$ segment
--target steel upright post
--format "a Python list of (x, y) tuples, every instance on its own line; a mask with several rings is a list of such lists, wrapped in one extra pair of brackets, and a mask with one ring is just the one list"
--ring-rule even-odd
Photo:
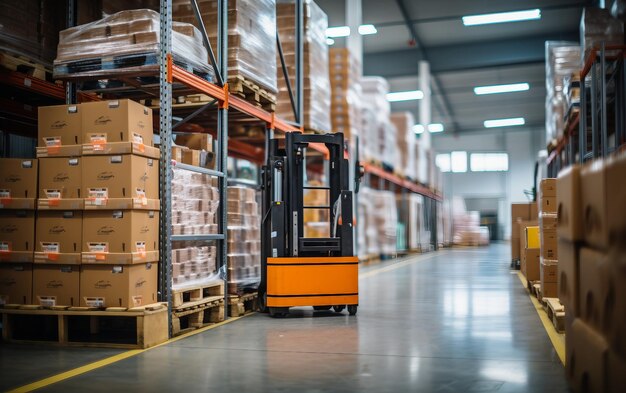
[[(76, 26), (77, 20), (77, 5), (76, 0), (67, 0), (67, 22), (66, 27), (68, 28)], [(65, 86), (66, 104), (73, 104), (77, 102), (77, 95), (76, 84), (73, 82), (66, 82)]]
[(295, 15), (295, 19), (296, 27), (295, 25), (296, 38), (295, 46), (296, 73), (295, 77), (296, 91), (296, 98), (297, 112), (295, 118), (298, 126), (303, 128), (304, 122), (304, 118), (303, 114), (304, 110), (303, 99), (303, 28), (304, 30), (303, 21), (303, 0), (296, 0)]

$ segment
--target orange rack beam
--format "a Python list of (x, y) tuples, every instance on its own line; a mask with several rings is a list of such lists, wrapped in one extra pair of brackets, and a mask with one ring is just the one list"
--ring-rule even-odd
[(409, 190), (413, 192), (430, 198), (439, 201), (443, 200), (442, 196), (434, 192), (428, 188), (399, 177), (391, 173), (385, 171), (381, 168), (377, 166), (367, 163), (363, 163), (363, 165), (365, 172), (372, 174), (380, 178), (384, 179)]
[(569, 139), (573, 134), (576, 129), (579, 125), (580, 116), (580, 112), (577, 112), (574, 116), (572, 121), (570, 122), (568, 127), (565, 131), (564, 135), (560, 138), (555, 149), (550, 153), (546, 160), (546, 162), (548, 165), (552, 163), (561, 152), (565, 146)]

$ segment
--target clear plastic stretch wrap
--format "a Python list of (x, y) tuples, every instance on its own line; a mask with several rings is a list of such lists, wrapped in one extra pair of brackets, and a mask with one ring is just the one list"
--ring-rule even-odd
[[(329, 53), (325, 35), (328, 24), (327, 15), (311, 0), (305, 0), (304, 5), (303, 60), (303, 96), (304, 103), (303, 124), (305, 129), (312, 129), (325, 132), (331, 131), (330, 111), (331, 107), (330, 96), (329, 63)], [(278, 32), (292, 89), (295, 89), (295, 0), (278, 0), (277, 9), (277, 16)], [(276, 57), (278, 90), (276, 113), (280, 117), (289, 121), (295, 121), (294, 113), (292, 107), (278, 52)]]
[(397, 134), (396, 144), (398, 153), (399, 169), (406, 176), (414, 180), (416, 176), (415, 148), (416, 138), (413, 129), (415, 122), (413, 115), (409, 112), (397, 112), (391, 114), (390, 119), (396, 128)]
[(419, 250), (428, 249), (430, 245), (430, 232), (426, 230), (424, 223), (423, 196), (412, 193), (407, 193), (402, 195), (398, 194), (396, 197), (397, 201), (398, 212), (400, 219), (406, 226), (407, 248), (410, 250)]
[[(232, 79), (238, 76), (258, 85), (274, 95), (277, 91), (276, 76), (276, 0), (228, 0), (228, 79)], [(217, 57), (217, 29), (218, 23), (217, 0), (200, 0), (198, 5), (211, 45)], [(173, 19), (189, 23), (196, 23), (196, 19), (191, 7), (189, 0), (172, 0)]]
[(365, 233), (367, 249), (367, 254), (388, 255), (396, 255), (396, 242), (398, 217), (397, 213), (395, 193), (388, 191), (380, 191), (365, 187), (359, 192), (359, 200), (362, 196), (370, 201), (371, 211), (366, 215), (365, 224), (365, 228), (361, 228)]
[(603, 41), (606, 46), (613, 45), (622, 45), (624, 42), (624, 26), (622, 21), (612, 16), (609, 10), (591, 7), (585, 7), (583, 11), (580, 24), (580, 42), (583, 50), (582, 63), (583, 65), (594, 47), (599, 48)]
[(364, 150), (372, 154), (372, 158), (378, 161), (382, 161), (395, 168), (400, 165), (399, 158), (396, 153), (396, 137), (397, 131), (395, 126), (390, 122), (390, 106), (386, 96), (389, 91), (389, 86), (387, 81), (381, 77), (370, 77), (361, 78), (362, 99), (365, 105), (370, 107), (370, 114), (373, 113), (375, 117), (368, 117), (367, 122), (363, 127), (368, 127), (367, 133), (371, 133), (367, 139), (362, 137), (362, 143), (369, 145)]
[[(208, 175), (188, 171), (181, 169), (173, 168), (171, 184), (172, 200), (171, 207), (172, 213), (172, 235), (201, 235), (218, 233), (216, 214), (219, 204), (219, 195), (218, 188), (213, 186), (215, 179)], [(194, 242), (181, 241), (172, 243), (173, 287), (178, 287), (199, 284), (220, 279), (216, 267), (216, 247)]]
[(489, 232), (487, 227), (480, 227), (480, 213), (477, 211), (466, 211), (465, 203), (463, 199), (459, 197), (455, 197), (452, 201), (453, 244), (458, 245), (488, 245), (489, 241)]
[(256, 290), (260, 281), (261, 271), (261, 258), (260, 213), (256, 198), (256, 191), (250, 188), (234, 186), (227, 189), (228, 198), (227, 213), (227, 264), (229, 271), (228, 292), (235, 295)]
[(354, 136), (360, 136), (362, 124), (361, 116), (363, 100), (361, 88), (359, 82), (361, 78), (360, 64), (356, 58), (351, 54), (347, 48), (331, 48), (329, 62), (331, 86), (331, 118), (333, 131), (338, 132), (343, 132), (346, 139), (350, 139)]
[[(122, 11), (93, 22), (60, 31), (57, 57), (54, 62), (54, 76), (70, 75), (77, 76), (96, 76), (158, 68), (160, 48), (160, 25), (159, 12), (148, 9)], [(214, 69), (207, 63), (208, 55), (203, 45), (200, 31), (191, 24), (177, 22), (173, 24), (172, 43), (172, 52), (175, 63), (191, 66), (197, 71), (207, 73), (212, 80)]]
[(578, 86), (578, 74), (580, 70), (580, 44), (573, 42), (551, 41), (547, 41), (545, 45), (546, 53), (546, 88), (547, 92), (546, 103), (546, 138), (547, 142), (563, 134), (565, 123), (564, 117), (569, 108), (568, 102), (572, 104), (577, 104), (571, 98), (569, 102), (567, 97), (574, 97), (575, 93), (571, 91), (566, 95), (565, 91), (573, 89), (565, 86), (568, 80), (571, 87)]

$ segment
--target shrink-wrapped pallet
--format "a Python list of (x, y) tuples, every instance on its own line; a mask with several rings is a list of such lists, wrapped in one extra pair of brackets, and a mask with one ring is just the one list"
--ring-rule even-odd
[(359, 62), (347, 48), (331, 48), (329, 58), (331, 89), (331, 115), (332, 127), (334, 132), (344, 132), (344, 139), (351, 139), (355, 136), (359, 136), (362, 125), (361, 114), (361, 107), (363, 100), (360, 82), (361, 71)]
[(469, 246), (482, 245), (488, 245), (489, 241), (489, 232), (487, 227), (480, 227), (480, 213), (477, 211), (467, 211), (466, 209), (464, 200), (458, 197), (455, 197), (452, 202), (453, 243), (456, 245), (465, 245)]
[(600, 49), (603, 42), (605, 46), (623, 45), (624, 41), (624, 26), (622, 21), (614, 17), (610, 14), (609, 10), (605, 9), (590, 7), (585, 7), (583, 11), (580, 24), (580, 40), (582, 52), (582, 66), (594, 48)]
[[(313, 0), (305, 0), (303, 6), (303, 85), (303, 128), (326, 132), (331, 131), (330, 113), (331, 109), (330, 98), (329, 62), (328, 46), (326, 42), (326, 30), (328, 26), (327, 16)], [(295, 62), (295, 0), (279, 0), (277, 6), (277, 26), (286, 66), (295, 98), (295, 77), (296, 73)], [(279, 55), (277, 52), (277, 77), (278, 91), (276, 113), (281, 118), (290, 121), (295, 121), (294, 114), (282, 68)]]
[[(572, 75), (578, 74), (580, 70), (580, 44), (573, 42), (547, 41), (545, 46), (546, 52), (546, 88), (547, 92), (546, 103), (546, 141), (549, 142), (553, 139), (562, 135), (565, 127), (565, 116), (569, 109), (568, 100), (563, 91), (575, 86), (566, 87), (566, 79), (571, 84), (578, 82)], [(571, 100), (569, 104), (574, 105), (579, 103)]]
[(391, 114), (390, 118), (391, 122), (395, 125), (397, 134), (396, 144), (398, 153), (399, 171), (409, 178), (414, 179), (416, 176), (415, 149), (416, 137), (413, 128), (415, 121), (413, 115), (409, 112), (397, 112)]
[(395, 126), (390, 120), (390, 105), (386, 96), (389, 92), (389, 86), (387, 81), (381, 77), (363, 77), (360, 84), (362, 89), (363, 105), (370, 108), (366, 123), (362, 127), (372, 133), (366, 138), (362, 138), (362, 143), (366, 144), (365, 151), (372, 155), (371, 159), (382, 162), (395, 168), (399, 165), (398, 156), (396, 153), (396, 135), (397, 131)]
[[(239, 76), (246, 80), (255, 84), (273, 94), (277, 93), (276, 78), (276, 8), (275, 0), (228, 0), (228, 78), (233, 79)], [(218, 0), (204, 0), (198, 2), (199, 10), (212, 47), (217, 57), (218, 17)], [(188, 0), (173, 0), (172, 4), (174, 20), (196, 24), (196, 19), (194, 13)]]
[[(153, 70), (158, 70), (160, 47), (160, 23), (159, 12), (147, 9), (122, 11), (93, 22), (60, 31), (57, 57), (54, 62), (54, 76), (112, 76), (117, 74)], [(207, 74), (209, 78), (213, 79), (213, 68), (207, 63), (208, 55), (203, 45), (199, 30), (189, 23), (174, 22), (172, 28), (172, 53), (174, 62)]]
[(389, 191), (370, 190), (373, 209), (372, 227), (369, 232), (374, 232), (377, 239), (377, 244), (371, 246), (371, 253), (375, 253), (374, 250), (377, 250), (379, 254), (388, 256), (396, 254), (396, 246), (397, 226), (398, 220), (395, 195), (393, 192)]

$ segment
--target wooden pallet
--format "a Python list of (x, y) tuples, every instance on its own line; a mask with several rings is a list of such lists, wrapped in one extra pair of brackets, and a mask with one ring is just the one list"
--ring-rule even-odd
[(57, 307), (53, 309), (31, 308), (27, 306), (6, 306), (0, 310), (3, 327), (2, 332), (3, 340), (18, 343), (32, 343), (65, 346), (94, 347), (128, 348), (135, 349), (147, 348), (168, 340), (168, 328), (167, 307), (161, 303), (131, 308), (123, 311), (112, 308), (105, 310), (88, 310), (78, 307)]
[(230, 316), (238, 317), (253, 312), (257, 310), (257, 304), (258, 292), (254, 292), (252, 293), (244, 294), (240, 296), (230, 296), (229, 301), (229, 308)]
[(185, 303), (177, 308), (173, 309), (172, 316), (172, 332), (174, 336), (180, 335), (207, 325), (220, 322), (224, 320), (224, 302), (223, 295), (205, 298), (199, 301)]
[(210, 302), (213, 297), (220, 296), (223, 298), (224, 294), (224, 282), (214, 282), (201, 285), (192, 286), (177, 288), (172, 291), (172, 305), (173, 309), (177, 309), (181, 307), (185, 304), (189, 304), (200, 305), (204, 302)]
[(52, 80), (52, 73), (51, 69), (47, 68), (43, 65), (25, 57), (18, 55), (0, 52), (0, 65), (4, 68), (15, 71), (43, 80)]
[(231, 93), (237, 95), (267, 111), (274, 112), (276, 107), (276, 95), (259, 86), (259, 85), (247, 79), (241, 75), (236, 75), (228, 78), (228, 88)]
[(545, 309), (557, 332), (562, 333), (565, 331), (565, 309), (558, 298), (548, 298), (544, 298), (546, 305)]
[(366, 263), (378, 260), (380, 259), (380, 255), (378, 254), (368, 254), (363, 257), (359, 258), (360, 262)]

